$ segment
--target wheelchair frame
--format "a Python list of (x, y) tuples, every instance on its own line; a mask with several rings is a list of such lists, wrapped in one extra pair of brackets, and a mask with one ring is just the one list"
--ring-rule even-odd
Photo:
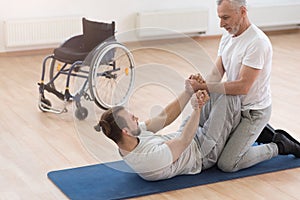
[[(82, 120), (86, 118), (88, 114), (88, 110), (80, 104), (81, 98), (83, 97), (87, 100), (94, 101), (98, 107), (105, 110), (117, 105), (122, 105), (126, 103), (133, 87), (134, 77), (134, 61), (131, 52), (123, 45), (117, 42), (103, 42), (94, 49), (88, 56), (92, 57), (90, 63), (86, 63), (85, 61), (75, 61), (69, 68), (67, 63), (64, 64), (54, 76), (54, 69), (56, 60), (53, 54), (46, 57), (43, 62), (41, 81), (38, 83), (39, 87), (39, 99), (38, 106), (41, 111), (54, 113), (58, 114), (67, 112), (67, 102), (71, 101), (75, 101), (76, 108), (75, 115), (77, 119)], [(113, 73), (121, 70), (116, 65), (115, 60), (111, 59), (107, 64), (113, 68), (98, 74), (97, 69), (102, 67), (101, 65), (110, 51), (119, 48), (124, 51), (130, 63), (129, 67), (131, 79), (130, 78), (129, 88), (121, 102), (113, 103), (106, 102), (97, 95), (96, 80), (99, 77), (104, 77), (108, 79), (115, 79), (118, 77)], [(85, 79), (83, 84), (80, 89), (73, 95), (69, 92), (70, 79), (72, 76)], [(61, 109), (53, 108), (50, 101), (45, 96), (45, 91), (53, 94), (59, 98), (59, 99), (64, 101), (63, 108)], [(61, 75), (67, 75), (65, 89), (64, 93), (60, 92), (55, 88), (54, 84), (55, 80)], [(50, 59), (50, 79), (48, 83), (45, 83), (45, 75), (47, 63)], [(90, 66), (88, 71), (80, 69), (84, 66)]]

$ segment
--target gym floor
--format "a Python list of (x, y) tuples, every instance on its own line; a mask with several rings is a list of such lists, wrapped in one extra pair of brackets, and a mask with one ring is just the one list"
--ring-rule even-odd
[[(39, 96), (37, 83), (40, 78), (42, 61), (45, 56), (51, 53), (50, 49), (22, 52), (0, 53), (0, 85), (1, 101), (0, 108), (1, 112), (0, 117), (0, 199), (47, 199), (51, 200), (68, 199), (47, 179), (47, 171), (83, 166), (120, 159), (115, 145), (92, 130), (97, 118), (102, 111), (91, 102), (84, 102), (93, 110), (85, 121), (78, 121), (74, 116), (72, 103), (68, 104), (68, 112), (59, 115), (41, 112), (37, 106)], [(300, 58), (300, 30), (268, 33), (272, 42), (274, 51), (272, 77), (271, 81), (273, 100), (273, 110), (270, 124), (276, 128), (280, 128), (289, 132), (300, 141), (300, 126), (298, 116), (300, 112), (299, 68)], [(299, 199), (300, 193), (300, 168), (228, 181), (159, 194), (142, 197), (134, 199), (214, 199), (281, 199)], [(171, 91), (158, 85), (150, 85), (138, 88), (132, 100), (134, 113), (142, 120), (149, 116), (149, 107), (154, 113), (156, 108), (166, 105), (174, 96)], [(179, 73), (184, 77), (196, 72), (188, 63), (172, 54), (155, 49), (145, 49), (147, 50), (134, 52), (137, 67), (143, 66), (145, 63), (158, 62)], [(205, 53), (211, 60), (215, 59), (220, 37), (199, 37), (194, 40), (203, 47)], [(186, 52), (186, 56), (198, 56), (182, 42), (177, 40), (171, 43)], [(62, 101), (54, 100), (53, 104), (61, 105)], [(165, 79), (172, 81), (172, 76), (165, 75)], [(157, 45), (157, 40), (152, 42)], [(171, 41), (165, 41), (167, 44)]]

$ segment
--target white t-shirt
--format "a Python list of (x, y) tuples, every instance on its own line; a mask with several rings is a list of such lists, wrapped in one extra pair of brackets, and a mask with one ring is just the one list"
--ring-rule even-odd
[(139, 138), (139, 143), (135, 149), (125, 156), (122, 156), (124, 161), (137, 173), (144, 179), (152, 181), (157, 180), (167, 179), (175, 176), (181, 174), (193, 174), (200, 173), (202, 168), (202, 160), (200, 151), (195, 140), (194, 139), (189, 146), (181, 155), (177, 161), (173, 162), (172, 163), (173, 159), (171, 151), (167, 144), (164, 142), (167, 141), (178, 136), (181, 132), (177, 132), (170, 134), (165, 135), (155, 134), (146, 130), (146, 126), (145, 123), (140, 123), (139, 125), (141, 129), (141, 135), (137, 137)]
[(238, 79), (239, 73), (241, 69), (242, 65), (247, 65), (246, 66), (261, 70), (259, 75), (253, 84), (249, 91), (247, 95), (241, 96), (242, 104), (242, 110), (253, 109), (263, 109), (271, 105), (272, 101), (271, 99), (270, 80), (272, 62), (272, 58), (273, 52), (271, 43), (269, 39), (262, 31), (252, 24), (247, 30), (240, 35), (236, 37), (232, 37), (232, 35), (228, 33), (224, 34), (221, 39), (218, 52), (218, 56), (221, 56), (224, 68), (226, 72), (228, 82), (229, 81), (233, 81)]

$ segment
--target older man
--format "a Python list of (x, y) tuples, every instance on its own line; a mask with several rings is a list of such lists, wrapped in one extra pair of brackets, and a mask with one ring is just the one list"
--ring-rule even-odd
[[(266, 35), (257, 27), (251, 23), (247, 15), (246, 0), (217, 0), (217, 10), (220, 21), (220, 26), (227, 31), (222, 37), (219, 45), (218, 56), (216, 62), (215, 67), (207, 77), (205, 82), (199, 83), (191, 79), (190, 81), (195, 90), (204, 89), (212, 93), (219, 93), (240, 96), (242, 105), (241, 120), (237, 128), (233, 133), (225, 147), (219, 159), (218, 164), (219, 168), (227, 172), (232, 172), (249, 167), (278, 155), (294, 154), (295, 156), (300, 157), (299, 145), (285, 136), (284, 134), (278, 133), (274, 137), (269, 139), (270, 143), (254, 147), (252, 146), (270, 119), (272, 105), (270, 86), (270, 81), (272, 61), (272, 46), (270, 41)], [(226, 82), (222, 80), (226, 72), (227, 77)]]

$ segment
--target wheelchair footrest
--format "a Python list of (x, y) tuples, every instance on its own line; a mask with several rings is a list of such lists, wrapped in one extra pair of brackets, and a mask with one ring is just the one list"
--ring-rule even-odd
[(55, 95), (60, 99), (63, 100), (65, 99), (65, 95), (53, 88), (47, 84), (42, 86), (40, 85), (42, 84), (38, 83), (39, 86), (44, 87), (42, 88), (50, 93), (53, 93)]

